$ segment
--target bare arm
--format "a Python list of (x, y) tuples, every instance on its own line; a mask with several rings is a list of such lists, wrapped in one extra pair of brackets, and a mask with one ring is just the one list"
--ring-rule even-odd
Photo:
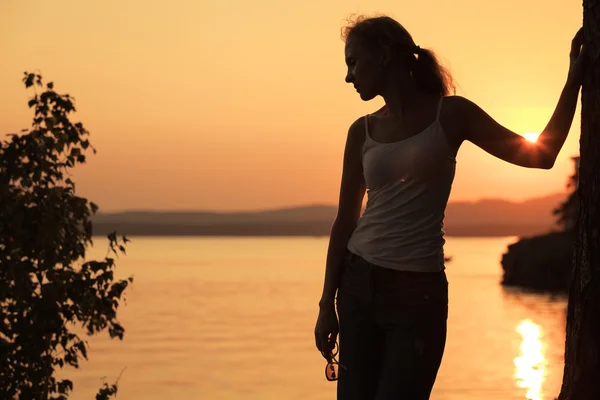
[(350, 237), (356, 226), (366, 189), (362, 166), (362, 148), (365, 138), (365, 131), (364, 118), (360, 119), (353, 123), (349, 130), (344, 153), (343, 167), (337, 216), (332, 227), (327, 254), (325, 275), (323, 292), (319, 305), (323, 307), (333, 305), (336, 293), (340, 281), (344, 258), (347, 252), (346, 248)]
[(564, 87), (553, 115), (535, 143), (531, 143), (521, 136), (502, 126), (475, 104), (463, 98), (457, 98), (457, 106), (460, 111), (462, 124), (461, 131), (461, 139), (470, 141), (487, 152), (510, 163), (525, 167), (547, 169), (552, 168), (569, 132), (573, 119), (576, 107), (581, 83), (582, 62), (580, 55), (580, 50), (583, 40), (582, 31), (579, 31), (573, 40), (571, 52), (571, 63), (568, 78)]
[(546, 127), (541, 133), (535, 143), (531, 143), (523, 137), (501, 125), (474, 103), (464, 98), (460, 98), (462, 119), (465, 123), (462, 130), (464, 140), (468, 140), (492, 155), (510, 163), (524, 167), (533, 168), (549, 169), (553, 167), (555, 161), (565, 141), (571, 126), (577, 103), (579, 86), (568, 81), (563, 90), (556, 108)]

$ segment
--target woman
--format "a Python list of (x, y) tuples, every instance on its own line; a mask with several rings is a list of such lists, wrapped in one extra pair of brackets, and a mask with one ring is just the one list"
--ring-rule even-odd
[[(343, 30), (348, 71), (346, 81), (354, 86), (364, 102), (382, 95), (386, 105), (374, 113), (358, 119), (349, 128), (344, 156), (338, 212), (332, 228), (327, 256), (324, 287), (315, 332), (316, 346), (330, 362), (339, 331), (340, 366), (337, 399), (401, 399), (420, 400), (429, 399), (445, 347), (448, 300), (443, 248), (443, 218), (455, 171), (455, 157), (462, 142), (468, 140), (495, 157), (523, 167), (545, 169), (552, 167), (569, 131), (576, 107), (583, 72), (583, 35), (581, 29), (573, 39), (567, 80), (553, 115), (535, 145), (499, 124), (474, 103), (462, 97), (449, 95), (453, 87), (450, 75), (440, 65), (431, 51), (418, 47), (408, 32), (396, 21), (388, 17), (359, 18)], [(361, 204), (368, 187), (368, 200), (364, 214), (360, 216)]]

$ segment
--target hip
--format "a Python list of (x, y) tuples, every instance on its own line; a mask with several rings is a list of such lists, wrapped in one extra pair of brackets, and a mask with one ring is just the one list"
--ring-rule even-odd
[(344, 297), (353, 298), (367, 302), (372, 306), (385, 308), (394, 306), (398, 307), (429, 308), (447, 308), (448, 300), (448, 281), (444, 270), (432, 272), (401, 271), (376, 265), (348, 250), (344, 263), (338, 294), (338, 298)]

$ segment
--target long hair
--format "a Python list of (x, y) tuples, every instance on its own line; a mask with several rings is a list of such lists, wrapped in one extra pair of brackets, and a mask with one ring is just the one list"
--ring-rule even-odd
[(349, 20), (347, 25), (342, 28), (342, 39), (346, 41), (351, 37), (356, 37), (364, 41), (369, 48), (377, 50), (387, 45), (391, 50), (393, 57), (407, 65), (414, 80), (421, 89), (428, 93), (444, 96), (455, 93), (455, 86), (450, 72), (441, 65), (433, 51), (417, 46), (408, 31), (397, 21), (387, 16), (380, 16), (372, 17), (360, 16), (353, 20)]

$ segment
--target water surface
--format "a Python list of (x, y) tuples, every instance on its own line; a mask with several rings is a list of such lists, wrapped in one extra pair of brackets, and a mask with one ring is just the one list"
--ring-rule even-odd
[[(76, 384), (72, 399), (93, 399), (104, 377), (111, 383), (120, 375), (119, 400), (179, 400), (194, 399), (213, 400), (248, 399), (335, 400), (335, 384), (325, 380), (324, 371), (325, 362), (315, 348), (313, 332), (323, 279), (327, 238), (256, 238), (134, 237), (128, 247), (128, 254), (117, 261), (120, 276), (133, 274), (136, 280), (120, 313), (126, 332), (124, 341), (110, 340), (106, 336), (90, 338), (89, 360), (77, 371), (66, 371)], [(448, 339), (445, 355), (432, 396), (432, 400), (511, 399), (552, 399), (558, 394), (562, 377), (566, 303), (564, 299), (502, 288), (499, 283), (501, 277), (500, 258), (506, 247), (514, 238), (451, 238), (447, 238), (446, 253), (454, 258), (447, 266), (450, 296)], [(106, 253), (106, 240), (98, 238), (90, 256), (103, 257)]]

